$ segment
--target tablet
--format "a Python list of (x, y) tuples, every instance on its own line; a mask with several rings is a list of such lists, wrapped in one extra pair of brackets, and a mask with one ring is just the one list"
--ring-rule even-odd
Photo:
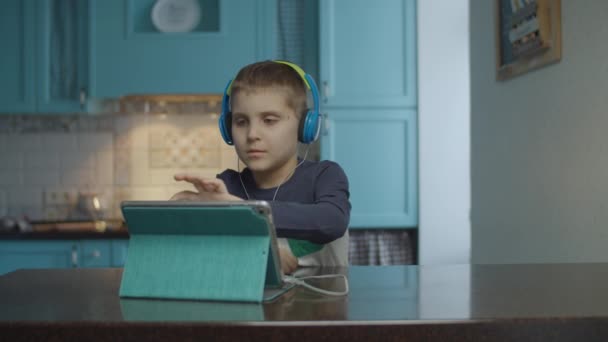
[(196, 202), (178, 201), (126, 201), (121, 203), (121, 209), (131, 237), (120, 290), (120, 297), (132, 297), (243, 301), (266, 301), (274, 299), (294, 285), (283, 282), (279, 253), (270, 205), (264, 201)]

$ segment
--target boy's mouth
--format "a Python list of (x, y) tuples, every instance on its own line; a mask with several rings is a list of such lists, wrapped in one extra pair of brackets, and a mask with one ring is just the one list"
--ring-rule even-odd
[(247, 151), (247, 155), (250, 157), (258, 157), (262, 156), (265, 152), (266, 151), (255, 149), (251, 149)]

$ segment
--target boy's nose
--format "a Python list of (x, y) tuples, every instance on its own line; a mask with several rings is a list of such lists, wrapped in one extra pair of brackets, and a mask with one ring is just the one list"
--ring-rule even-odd
[(254, 124), (250, 124), (247, 134), (247, 138), (250, 140), (255, 140), (259, 138), (259, 132), (258, 125)]

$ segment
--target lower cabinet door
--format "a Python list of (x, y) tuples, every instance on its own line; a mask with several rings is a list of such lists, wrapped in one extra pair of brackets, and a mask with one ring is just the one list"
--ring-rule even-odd
[(112, 254), (111, 263), (111, 267), (123, 267), (126, 261), (129, 241), (128, 239), (116, 239), (111, 241)]
[(0, 241), (0, 274), (7, 273), (19, 269), (46, 268), (65, 268), (78, 267), (79, 241), (50, 241), (46, 240), (32, 241), (22, 241), (8, 240), (6, 241)]
[(78, 256), (78, 261), (79, 267), (110, 267), (110, 262), (112, 253), (111, 246), (111, 240), (80, 240), (80, 252)]
[(327, 109), (325, 122), (321, 139), (321, 159), (333, 160), (340, 164), (348, 177), (352, 208), (349, 228), (402, 228), (418, 226), (417, 157), (417, 113), (414, 109), (398, 108), (348, 108), (344, 109)]

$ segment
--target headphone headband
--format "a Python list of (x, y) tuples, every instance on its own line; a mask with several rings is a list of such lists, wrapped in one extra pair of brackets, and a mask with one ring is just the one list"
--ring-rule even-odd
[(275, 60), (274, 62), (287, 65), (289, 66), (296, 71), (304, 82), (308, 89), (311, 89), (311, 86), (308, 81), (306, 77), (307, 74), (304, 71), (304, 70), (297, 65), (293, 63), (286, 61), (279, 60)]

